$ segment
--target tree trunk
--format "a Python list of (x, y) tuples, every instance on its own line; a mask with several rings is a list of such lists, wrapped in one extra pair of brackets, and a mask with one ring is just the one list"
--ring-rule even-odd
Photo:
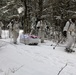
[(40, 19), (42, 15), (43, 7), (43, 0), (39, 0), (39, 7), (38, 18)]
[[(30, 26), (29, 28), (30, 24), (29, 26), (30, 22), (29, 24), (30, 16), (29, 14), (30, 10), (28, 10), (28, 5), (26, 4), (29, 4), (29, 0), (22, 0), (22, 1), (24, 4), (25, 10), (23, 20), (24, 20), (23, 25), (24, 34), (25, 33), (29, 33)], [(27, 1), (28, 1), (28, 2), (27, 3)]]

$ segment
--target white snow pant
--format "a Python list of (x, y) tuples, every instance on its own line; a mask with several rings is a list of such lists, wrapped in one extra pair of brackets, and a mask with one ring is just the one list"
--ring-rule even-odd
[(75, 39), (74, 36), (70, 35), (67, 37), (67, 44), (66, 48), (71, 48), (72, 44), (75, 43)]
[(0, 38), (2, 34), (2, 30), (0, 26)]
[(13, 31), (13, 42), (16, 42), (17, 44), (17, 39), (19, 35), (19, 33), (15, 31)]
[(12, 29), (9, 29), (9, 38), (13, 37), (12, 36)]

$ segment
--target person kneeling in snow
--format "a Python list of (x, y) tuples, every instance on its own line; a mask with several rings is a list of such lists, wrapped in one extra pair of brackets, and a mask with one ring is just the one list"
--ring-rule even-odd
[(65, 50), (68, 52), (75, 52), (75, 51), (71, 49), (72, 44), (75, 42), (75, 35), (76, 37), (75, 30), (75, 18), (71, 18), (73, 19), (70, 19), (70, 21), (67, 21), (65, 26), (64, 29), (65, 30), (67, 31), (67, 45)]

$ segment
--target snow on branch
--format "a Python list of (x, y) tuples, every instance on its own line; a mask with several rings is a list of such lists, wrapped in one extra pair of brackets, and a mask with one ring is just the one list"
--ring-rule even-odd
[(6, 8), (13, 3), (15, 2), (13, 1), (9, 2), (8, 2), (6, 6), (4, 6), (1, 8), (0, 9), (1, 10)]
[(66, 12), (76, 13), (76, 11), (67, 10), (69, 11)]
[(48, 14), (46, 15), (42, 15), (41, 18), (45, 18), (51, 16)]
[(11, 10), (9, 9), (4, 11), (2, 12), (4, 13), (6, 13)]
[(19, 14), (23, 12), (24, 11), (24, 7), (20, 7), (17, 9)]

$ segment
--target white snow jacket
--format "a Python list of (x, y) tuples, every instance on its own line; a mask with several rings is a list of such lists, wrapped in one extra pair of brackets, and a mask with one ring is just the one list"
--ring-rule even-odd
[(0, 37), (2, 33), (2, 27), (4, 26), (2, 22), (0, 20)]
[(13, 26), (13, 31), (17, 31), (15, 32), (19, 33), (19, 29), (20, 23), (16, 22), (15, 22)]
[(68, 21), (67, 21), (65, 26), (63, 30), (63, 31), (67, 31), (67, 36), (69, 34), (73, 36), (75, 35), (75, 23), (71, 22), (71, 23)]
[(4, 26), (2, 22), (0, 20), (0, 27)]
[(40, 27), (41, 26), (41, 22), (39, 21), (38, 20), (37, 27)]
[(70, 23), (71, 22), (67, 21), (65, 26), (63, 30), (64, 31), (68, 31)]

